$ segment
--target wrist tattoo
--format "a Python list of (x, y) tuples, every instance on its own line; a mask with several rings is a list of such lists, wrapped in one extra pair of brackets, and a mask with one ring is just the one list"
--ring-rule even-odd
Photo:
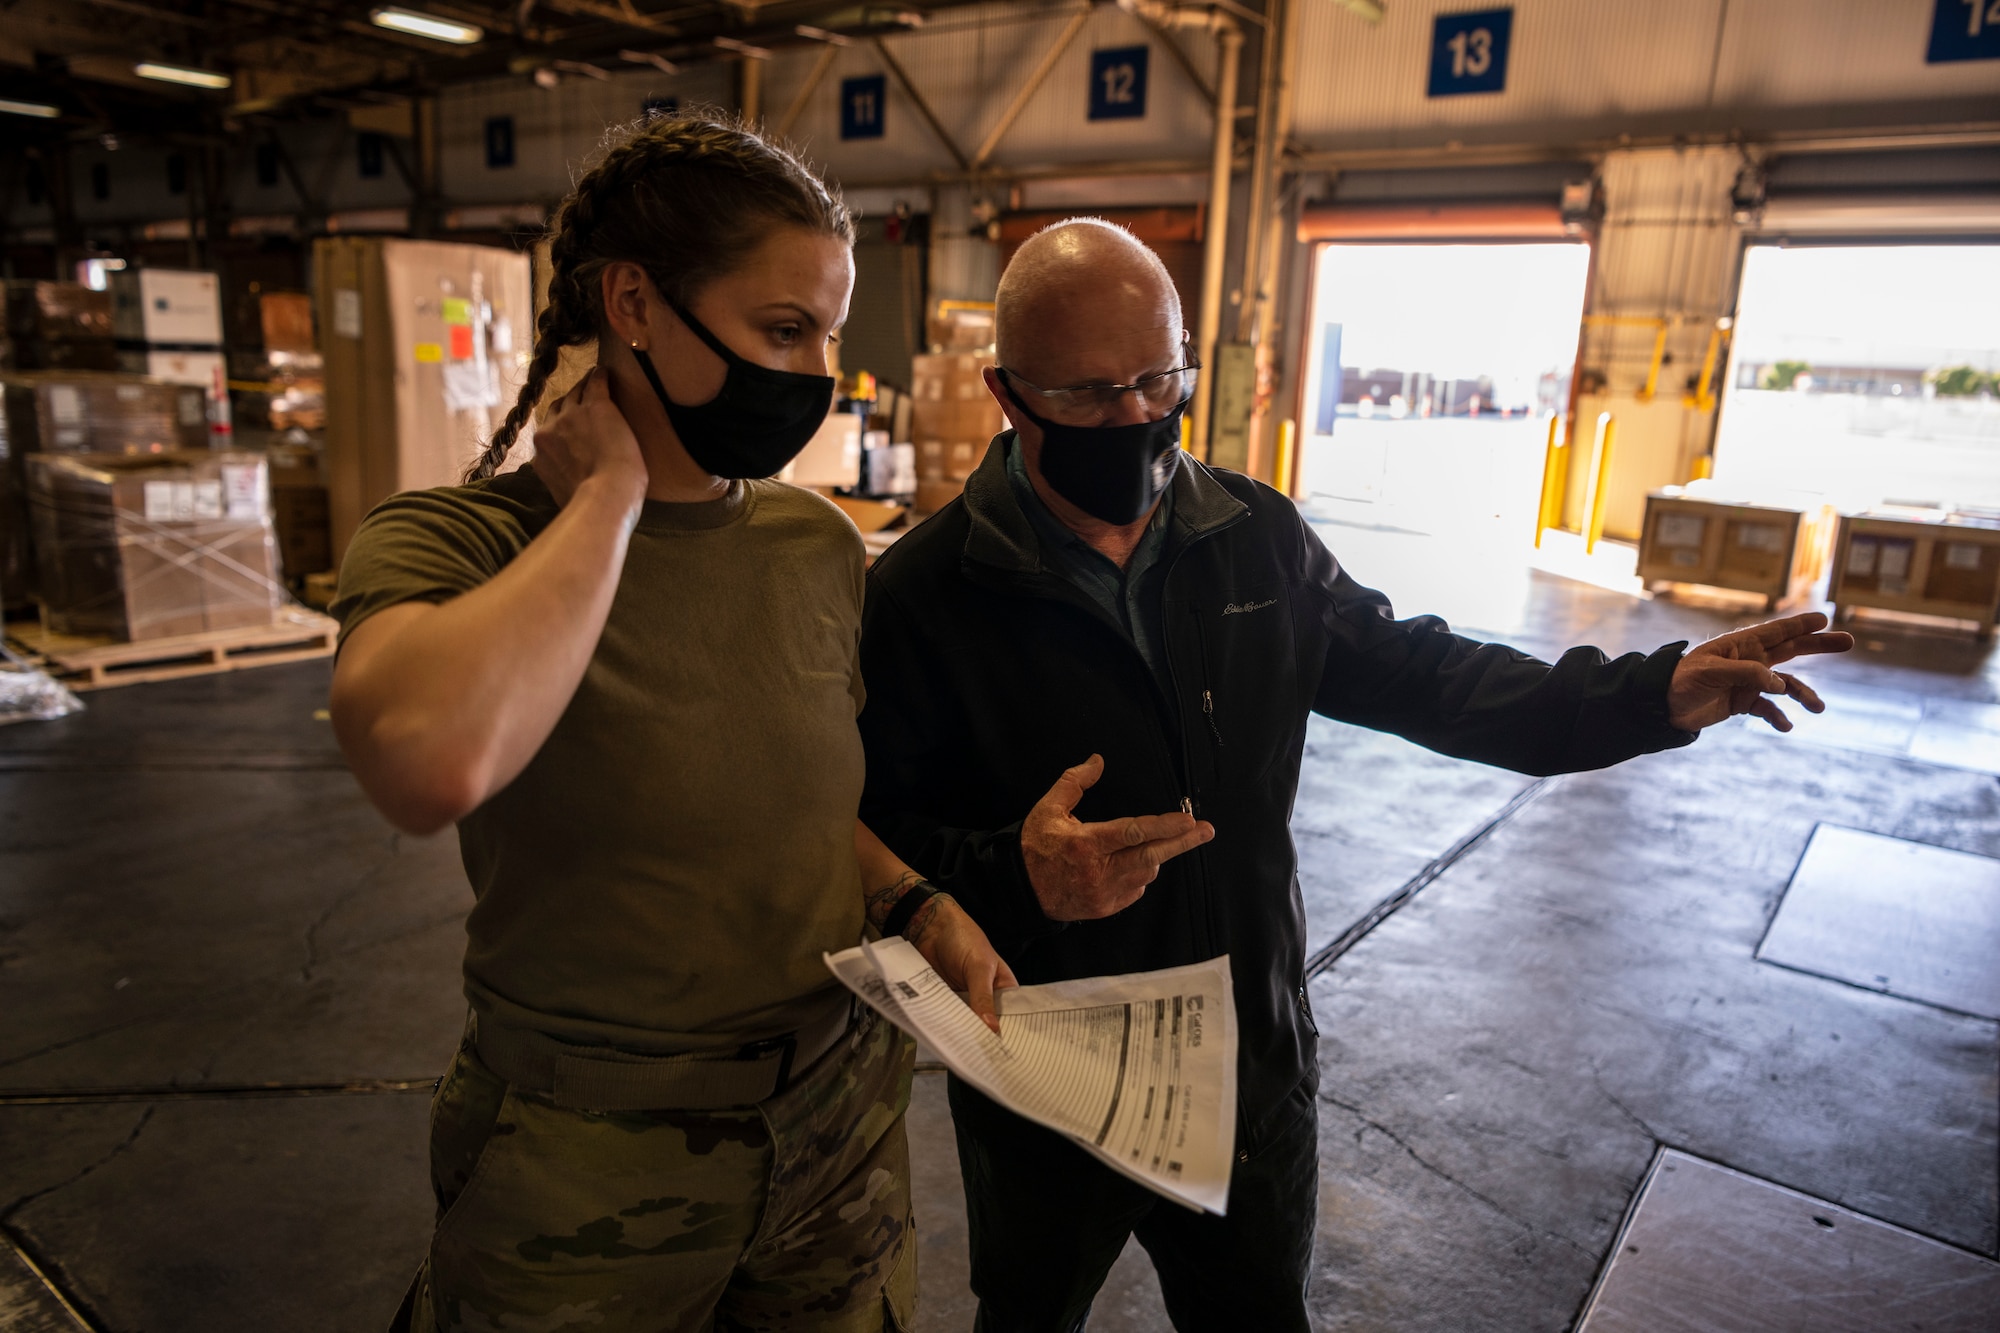
[(893, 883), (865, 894), (865, 914), (868, 922), (880, 932), (896, 904), (911, 888), (922, 882), (922, 877), (914, 871), (905, 870)]
[(912, 945), (920, 945), (925, 937), (936, 923), (944, 902), (954, 901), (947, 894), (937, 893), (917, 911), (902, 934)]

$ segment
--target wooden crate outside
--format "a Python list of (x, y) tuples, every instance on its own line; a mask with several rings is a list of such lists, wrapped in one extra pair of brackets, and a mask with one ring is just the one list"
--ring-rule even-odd
[(1671, 584), (1689, 584), (1740, 591), (1764, 597), (1768, 611), (1784, 602), (1808, 597), (1824, 569), (1828, 525), (1823, 516), (1792, 508), (1685, 495), (1673, 488), (1649, 494), (1636, 572), (1650, 589)]
[(1837, 622), (1848, 618), (1860, 607), (1973, 622), (1980, 638), (1991, 638), (2000, 615), (2000, 520), (1936, 511), (1891, 514), (1878, 511), (1841, 517), (1834, 555), (1832, 585), (1829, 592)]

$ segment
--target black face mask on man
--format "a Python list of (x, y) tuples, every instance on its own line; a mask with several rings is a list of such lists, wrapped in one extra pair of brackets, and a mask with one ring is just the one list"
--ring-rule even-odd
[(709, 401), (694, 405), (677, 404), (667, 394), (649, 353), (634, 345), (633, 354), (692, 460), (710, 474), (726, 478), (765, 478), (775, 475), (803, 449), (827, 418), (836, 382), (832, 377), (774, 370), (739, 356), (676, 302), (667, 302), (677, 315), (726, 364), (726, 375), (720, 391)]
[(1038, 471), (1056, 493), (1092, 517), (1117, 526), (1129, 525), (1148, 513), (1173, 480), (1178, 467), (1184, 415), (1190, 400), (1185, 398), (1158, 420), (1113, 426), (1078, 427), (1045, 419), (1026, 406), (1005, 369), (999, 371), (1000, 379), (1014, 405), (1040, 430), (1043, 438)]

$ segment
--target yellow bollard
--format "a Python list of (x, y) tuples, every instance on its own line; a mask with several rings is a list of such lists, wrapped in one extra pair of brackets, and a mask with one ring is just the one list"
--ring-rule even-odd
[(1291, 419), (1284, 419), (1279, 424), (1276, 453), (1274, 483), (1277, 489), (1289, 498), (1295, 498), (1296, 444), (1296, 422)]
[(1603, 530), (1605, 503), (1616, 430), (1614, 417), (1608, 411), (1600, 414), (1597, 421), (1588, 489), (1590, 499), (1585, 528), (1586, 542), (1586, 555), (1593, 554)]
[(1563, 414), (1557, 413), (1551, 416), (1545, 450), (1545, 463), (1534, 537), (1535, 548), (1540, 549), (1545, 532), (1550, 527), (1559, 525), (1560, 511), (1566, 487), (1567, 469), (1567, 446), (1562, 437)]

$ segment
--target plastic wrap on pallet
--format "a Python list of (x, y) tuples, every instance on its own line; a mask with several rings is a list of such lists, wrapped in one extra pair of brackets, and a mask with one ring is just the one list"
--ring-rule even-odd
[(206, 447), (208, 431), (206, 397), (200, 388), (126, 375), (92, 371), (0, 372), (0, 604), (10, 608), (25, 605), (35, 589), (26, 488), (26, 456), (36, 452), (109, 453), (149, 453)]
[(46, 671), (41, 670), (0, 644), (0, 725), (21, 721), (52, 720), (81, 710), (85, 706), (76, 695)]
[(33, 455), (28, 459), (29, 493), (45, 623), (57, 633), (139, 640), (271, 624), (285, 598), (277, 564), (266, 459), (260, 454), (206, 451), (145, 457)]

